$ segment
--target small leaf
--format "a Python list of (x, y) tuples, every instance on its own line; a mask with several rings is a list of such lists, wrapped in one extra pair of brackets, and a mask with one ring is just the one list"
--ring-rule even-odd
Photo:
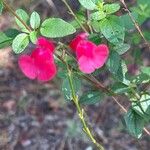
[(104, 5), (104, 10), (105, 10), (107, 14), (111, 14), (116, 12), (120, 9), (120, 5), (118, 4), (108, 4)]
[(119, 54), (115, 51), (112, 51), (109, 56), (109, 58), (106, 64), (106, 65), (109, 70), (114, 76), (114, 78), (120, 82), (125, 83), (123, 84), (129, 85), (130, 81), (126, 79), (127, 67), (125, 63), (121, 58)]
[(4, 1), (0, 0), (0, 13), (1, 15), (4, 7), (3, 4), (3, 2)]
[(102, 20), (99, 22), (100, 28), (100, 29), (102, 33), (108, 41), (114, 44), (115, 45), (119, 44), (124, 42), (125, 30), (125, 29), (120, 21), (118, 17), (114, 16), (110, 16), (109, 18), (106, 18)]
[(124, 94), (131, 91), (129, 86), (126, 85), (120, 82), (118, 82), (116, 83), (111, 86), (111, 90), (117, 94)]
[(150, 95), (146, 94), (142, 95), (143, 96), (139, 99), (141, 100), (134, 100), (137, 101), (132, 103), (132, 107), (137, 113), (143, 117), (148, 119), (149, 121), (150, 117), (149, 118), (150, 114)]
[[(72, 91), (71, 90), (69, 80), (67, 75), (66, 79), (65, 77), (62, 84), (62, 91), (66, 100), (72, 100)], [(78, 93), (80, 89), (81, 85), (81, 83), (80, 79), (73, 75), (72, 78), (74, 88), (76, 95), (80, 94)]]
[[(26, 23), (28, 23), (29, 17), (29, 15), (22, 9), (18, 9), (17, 11), (16, 9), (16, 14)], [(21, 31), (26, 31), (27, 30), (23, 24), (16, 18), (15, 17), (17, 25), (23, 30)]]
[(30, 20), (30, 24), (33, 29), (35, 29), (39, 28), (40, 24), (40, 20), (41, 22), (40, 17), (40, 16), (37, 12), (33, 12), (31, 15)]
[(92, 91), (88, 92), (82, 95), (79, 101), (81, 104), (94, 104), (101, 101), (103, 99), (104, 95), (99, 91)]
[(121, 55), (125, 53), (130, 49), (130, 45), (129, 44), (121, 43), (119, 44), (114, 47), (114, 50), (118, 52), (119, 55)]
[(130, 109), (129, 110), (125, 115), (124, 117), (126, 125), (126, 126), (130, 134), (139, 139), (142, 135), (142, 133), (144, 126), (145, 122), (142, 117), (137, 114), (134, 110)]
[(36, 31), (32, 31), (31, 33), (30, 31), (29, 37), (30, 35), (30, 39), (33, 44), (35, 44), (37, 40), (37, 32)]
[(17, 54), (18, 54), (24, 51), (24, 49), (28, 46), (29, 42), (29, 36), (27, 34), (23, 33), (22, 33), (17, 36), (16, 37), (13, 41), (12, 45), (13, 51)]
[(76, 32), (76, 29), (70, 24), (59, 18), (49, 18), (51, 19), (47, 19), (42, 23), (41, 28), (40, 30), (42, 35), (50, 38), (57, 38), (66, 36), (72, 34)]
[(105, 13), (102, 11), (98, 11), (91, 14), (91, 19), (99, 21), (100, 20), (104, 19), (106, 17), (106, 13)]
[(112, 51), (109, 56), (109, 58), (106, 65), (107, 65), (108, 68), (110, 72), (114, 74), (115, 76), (118, 72), (119, 68), (121, 64), (121, 59), (118, 53), (114, 51)]
[(19, 33), (19, 31), (14, 29), (8, 29), (8, 30), (4, 32), (0, 32), (0, 49), (7, 47), (11, 45), (13, 40)]
[(96, 1), (94, 0), (79, 0), (80, 4), (85, 8), (89, 10), (94, 10), (96, 7), (96, 3), (95, 5)]

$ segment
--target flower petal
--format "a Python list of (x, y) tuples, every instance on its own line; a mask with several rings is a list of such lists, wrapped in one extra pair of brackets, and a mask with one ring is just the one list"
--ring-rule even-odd
[(38, 48), (47, 49), (51, 51), (49, 52), (54, 52), (55, 47), (52, 41), (50, 41), (43, 37), (39, 37), (41, 38), (38, 38), (37, 42), (37, 46)]
[(107, 61), (109, 54), (109, 50), (107, 46), (108, 45), (102, 44), (98, 46), (94, 51), (94, 60), (93, 58), (94, 67), (97, 69), (103, 66), (106, 61)]
[(54, 62), (53, 53), (46, 49), (38, 48), (36, 49), (32, 52), (31, 56), (35, 61), (35, 62), (39, 61), (37, 62), (49, 61)]
[(79, 69), (84, 73), (90, 74), (91, 73), (95, 71), (94, 65), (92, 60), (89, 58), (85, 56), (81, 56), (78, 60)]
[(57, 71), (56, 66), (53, 62), (48, 61), (46, 62), (41, 63), (37, 64), (36, 62), (36, 64), (38, 67), (38, 72), (37, 79), (40, 81), (48, 81), (54, 78), (56, 74)]
[(93, 58), (94, 54), (93, 56), (94, 52), (93, 54), (94, 51), (92, 50), (96, 49), (96, 45), (93, 43), (89, 41), (84, 40), (80, 41), (80, 42), (77, 47), (76, 51), (77, 59), (81, 57), (81, 56), (85, 56), (91, 58)]
[(75, 52), (76, 52), (77, 47), (80, 41), (83, 40), (87, 40), (88, 36), (88, 33), (82, 33), (78, 35), (71, 41), (71, 43), (69, 45), (71, 49)]
[(30, 56), (26, 55), (23, 55), (19, 57), (19, 59), (18, 63), (21, 70), (25, 75), (26, 76), (31, 79), (35, 79), (37, 76), (37, 69), (35, 65), (34, 66), (34, 61)]

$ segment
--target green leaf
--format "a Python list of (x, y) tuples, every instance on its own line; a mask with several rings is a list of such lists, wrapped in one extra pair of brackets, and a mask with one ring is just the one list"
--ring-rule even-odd
[(114, 50), (118, 52), (119, 55), (121, 55), (125, 53), (130, 49), (130, 45), (129, 44), (121, 43), (119, 44), (114, 47)]
[(127, 85), (131, 82), (130, 81), (126, 79), (127, 67), (125, 63), (121, 58), (119, 54), (115, 51), (111, 51), (110, 56), (109, 54), (109, 58), (106, 64), (106, 65), (109, 70), (114, 76), (115, 79)]
[(106, 13), (105, 13), (102, 11), (99, 11), (92, 13), (90, 17), (91, 17), (91, 19), (99, 21), (100, 20), (104, 19), (106, 17)]
[(149, 76), (150, 76), (150, 67), (142, 67), (141, 70), (141, 72)]
[(104, 97), (103, 93), (102, 93), (99, 91), (90, 91), (82, 95), (79, 101), (81, 104), (94, 104), (100, 102), (103, 98)]
[(29, 42), (29, 36), (27, 34), (23, 33), (22, 33), (18, 35), (17, 35), (15, 39), (13, 41), (12, 45), (13, 51), (17, 54), (18, 54), (24, 51), (24, 49), (28, 46)]
[(114, 16), (110, 16), (112, 17), (106, 18), (104, 19), (99, 22), (100, 28), (100, 29), (102, 33), (108, 41), (114, 44), (115, 45), (119, 44), (124, 42), (125, 30), (121, 22), (120, 21), (119, 17)]
[(30, 31), (29, 37), (30, 35), (30, 39), (33, 44), (36, 44), (37, 38), (37, 33), (38, 35), (37, 31), (32, 31), (31, 33)]
[(59, 18), (49, 18), (51, 19), (47, 19), (42, 23), (41, 28), (40, 30), (42, 35), (50, 38), (56, 38), (63, 37), (69, 35), (70, 35), (76, 32), (76, 29), (70, 24)]
[(30, 20), (30, 24), (33, 29), (35, 29), (39, 28), (41, 19), (40, 20), (40, 16), (37, 12), (33, 12), (31, 15)]
[[(134, 24), (131, 20), (130, 16), (127, 14), (120, 16), (120, 20), (124, 26), (126, 30), (130, 30), (135, 28)], [(138, 17), (138, 14), (134, 12), (131, 13), (131, 14), (135, 19), (136, 21)]]
[[(86, 22), (86, 18), (84, 13), (80, 11), (78, 12), (76, 12), (76, 16), (80, 22), (81, 24), (85, 24)], [(74, 19), (69, 23), (74, 27), (74, 28), (79, 29), (81, 28), (78, 22)]]
[[(29, 19), (29, 15), (22, 9), (18, 9), (17, 11), (16, 9), (16, 14), (26, 23), (28, 23)], [(27, 30), (23, 24), (16, 18), (15, 19), (17, 24), (21, 29), (23, 31), (27, 31)]]
[(121, 64), (121, 59), (118, 53), (114, 51), (111, 51), (110, 56), (109, 54), (109, 58), (106, 64), (110, 72), (114, 74), (115, 76), (118, 72), (119, 68)]
[(13, 40), (19, 33), (19, 31), (14, 29), (8, 29), (8, 30), (4, 32), (0, 32), (0, 49), (7, 47), (11, 45)]
[[(63, 79), (62, 87), (62, 91), (66, 100), (72, 100), (72, 91), (71, 90), (69, 81), (68, 76), (67, 77)], [(72, 78), (74, 89), (77, 96), (79, 94), (80, 86), (81, 88), (81, 83), (80, 79), (73, 75)]]
[(107, 14), (111, 14), (116, 12), (120, 9), (120, 5), (118, 4), (114, 4), (116, 3), (112, 4), (108, 4), (104, 5), (104, 10), (105, 10)]
[(97, 45), (99, 45), (100, 44), (102, 40), (99, 34), (90, 34), (88, 38), (89, 40), (93, 42)]
[(0, 0), (0, 15), (2, 13), (4, 6), (3, 7), (3, 2), (4, 1)]
[(150, 95), (146, 94), (145, 94), (141, 96), (140, 100), (134, 100), (137, 102), (132, 102), (132, 108), (140, 115), (145, 118), (149, 120), (150, 118)]
[(78, 0), (83, 7), (89, 10), (94, 10), (96, 7), (95, 0)]
[(132, 82), (137, 84), (146, 83), (150, 82), (150, 78), (149, 75), (142, 73), (141, 73), (138, 75), (133, 77), (133, 78)]
[(111, 89), (114, 93), (119, 94), (124, 94), (131, 91), (129, 86), (126, 85), (120, 82), (118, 82), (116, 83), (111, 86)]
[(126, 125), (126, 126), (128, 130), (131, 135), (137, 138), (140, 138), (142, 136), (142, 132), (144, 127), (145, 122), (142, 117), (137, 114), (134, 110), (130, 109), (129, 110), (125, 115), (124, 117)]

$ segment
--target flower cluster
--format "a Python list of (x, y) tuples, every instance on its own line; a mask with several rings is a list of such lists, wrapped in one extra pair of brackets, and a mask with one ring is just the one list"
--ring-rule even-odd
[(56, 71), (56, 66), (55, 64), (53, 55), (55, 47), (52, 41), (49, 41), (44, 38), (39, 38), (37, 41), (36, 48), (32, 51), (31, 55), (21, 55), (19, 58), (19, 65), (22, 71), (25, 75), (26, 76), (31, 79), (36, 79), (36, 78), (40, 81), (46, 81), (50, 80), (54, 77), (55, 77), (57, 70)]
[(86, 33), (81, 33), (75, 37), (70, 44), (71, 49), (76, 53), (76, 56), (78, 61), (79, 69), (84, 73), (85, 73), (89, 74), (93, 72), (97, 69), (102, 67), (107, 60), (109, 54), (109, 50), (107, 46), (108, 45), (102, 44), (98, 45), (98, 46), (96, 45), (92, 42), (88, 40), (88, 34)]
[[(37, 39), (36, 47), (29, 56), (25, 54), (20, 56), (19, 59), (19, 65), (22, 71), (25, 75), (27, 77), (31, 79), (37, 79), (40, 81), (48, 81), (54, 78), (56, 74), (57, 71), (53, 55), (55, 48), (55, 47), (52, 41), (48, 41), (48, 40), (42, 37)], [(92, 42), (88, 40), (88, 34), (86, 33), (82, 33), (78, 35), (71, 41), (70, 46), (73, 51), (76, 55), (79, 67), (80, 70), (84, 73), (85, 73), (89, 74), (93, 72), (97, 69), (102, 67), (106, 61), (108, 57), (109, 53), (109, 49), (108, 49), (107, 45), (104, 44), (96, 45)]]

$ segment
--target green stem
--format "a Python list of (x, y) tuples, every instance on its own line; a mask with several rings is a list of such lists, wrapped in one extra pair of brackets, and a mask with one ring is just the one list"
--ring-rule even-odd
[(84, 116), (85, 112), (84, 114), (84, 109), (81, 108), (79, 102), (78, 98), (75, 93), (74, 87), (72, 79), (72, 75), (70, 74), (72, 74), (70, 69), (69, 68), (68, 64), (66, 63), (67, 68), (68, 72), (68, 77), (71, 90), (72, 94), (72, 98), (75, 105), (77, 109), (79, 117), (83, 126), (83, 131), (85, 132), (92, 142), (97, 148), (98, 149), (100, 150), (104, 150), (103, 146), (98, 143), (97, 142), (93, 135), (92, 134), (85, 120)]
[(32, 31), (30, 27), (19, 17), (11, 7), (12, 6), (8, 6), (10, 5), (4, 0), (3, 0), (3, 4), (6, 9), (10, 12), (23, 24), (26, 29), (30, 32)]
[(68, 9), (70, 13), (75, 19), (80, 26), (83, 30), (84, 31), (87, 33), (88, 33), (87, 29), (85, 28), (75, 14), (69, 5), (66, 0), (62, 0), (62, 1), (66, 6)]

